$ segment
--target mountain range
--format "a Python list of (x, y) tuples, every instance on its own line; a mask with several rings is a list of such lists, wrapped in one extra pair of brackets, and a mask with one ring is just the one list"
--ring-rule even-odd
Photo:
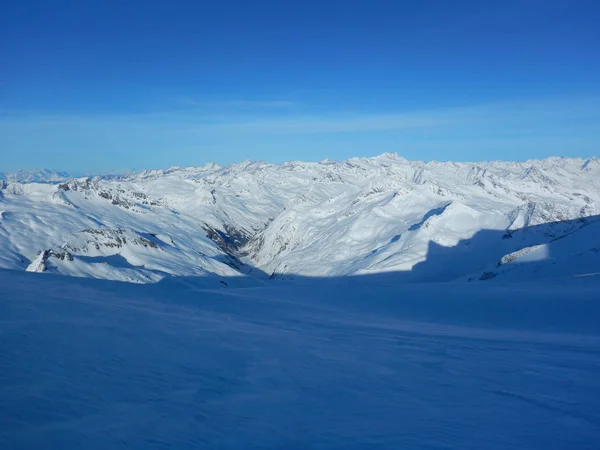
[(337, 277), (385, 273), (402, 282), (549, 278), (600, 273), (600, 159), (552, 158), (522, 162), (499, 161), (470, 163), (408, 161), (394, 153), (370, 158), (354, 158), (344, 161), (266, 163), (249, 161), (224, 167), (214, 164), (196, 167), (147, 170), (128, 174), (75, 178), (65, 173), (41, 170), (0, 175), (0, 268), (146, 283), (170, 277), (208, 277), (223, 286), (231, 282), (261, 283), (274, 278)]

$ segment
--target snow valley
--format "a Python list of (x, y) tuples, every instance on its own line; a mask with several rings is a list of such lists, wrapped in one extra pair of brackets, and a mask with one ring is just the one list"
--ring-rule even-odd
[(22, 172), (0, 176), (0, 268), (146, 283), (174, 276), (207, 276), (212, 280), (231, 278), (251, 284), (267, 278), (334, 277), (393, 272), (399, 281), (431, 281), (550, 278), (599, 272), (600, 223), (595, 223), (600, 213), (600, 163), (599, 159), (554, 158), (523, 162), (449, 163), (408, 161), (393, 153), (371, 158), (355, 158), (342, 162), (326, 160), (318, 163), (290, 162), (279, 165), (246, 162), (227, 167), (213, 165), (145, 171), (126, 175), (71, 178), (65, 173), (48, 171)]

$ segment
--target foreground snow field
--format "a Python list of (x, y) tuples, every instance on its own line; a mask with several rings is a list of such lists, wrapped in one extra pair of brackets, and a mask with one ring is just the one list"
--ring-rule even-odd
[(489, 279), (486, 283), (403, 284), (395, 282), (394, 274), (267, 282), (248, 278), (178, 278), (145, 285), (0, 270), (0, 449), (262, 448), (311, 448), (594, 449), (600, 446), (600, 277), (590, 276), (533, 283), (508, 284)]

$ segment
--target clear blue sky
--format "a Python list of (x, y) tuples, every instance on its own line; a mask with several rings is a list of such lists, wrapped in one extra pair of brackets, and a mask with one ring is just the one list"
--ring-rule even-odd
[(224, 164), (248, 159), (278, 162), (290, 159), (320, 160), (372, 155), (392, 151), (410, 159), (449, 160), (522, 159), (550, 156), (590, 156), (600, 154), (600, 2), (583, 0), (453, 1), (448, 0), (280, 1), (136, 1), (57, 1), (6, 0), (0, 7), (0, 170), (48, 167), (78, 172), (197, 165), (212, 161)]

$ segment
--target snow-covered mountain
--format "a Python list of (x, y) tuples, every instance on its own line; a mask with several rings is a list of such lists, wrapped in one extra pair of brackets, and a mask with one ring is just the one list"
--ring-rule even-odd
[(63, 181), (71, 176), (68, 173), (60, 171), (43, 169), (36, 169), (32, 170), (21, 170), (17, 172), (7, 173), (0, 172), (0, 180), (14, 182), (26, 183), (30, 182), (47, 183), (54, 183)]
[(346, 161), (292, 162), (276, 165), (259, 162), (245, 162), (227, 167), (210, 164), (205, 166), (144, 171), (126, 175), (67, 179), (55, 184), (8, 179), (0, 182), (0, 267), (139, 282), (153, 282), (170, 275), (181, 276), (218, 275), (224, 277), (325, 277), (393, 272), (399, 281), (447, 281), (457, 279), (493, 279), (501, 271), (493, 270), (501, 260), (533, 246), (557, 247), (556, 240), (567, 235), (585, 250), (600, 247), (600, 238), (593, 223), (600, 215), (600, 159), (559, 158), (522, 162), (450, 163), (409, 161), (391, 153), (371, 158), (353, 158)]

